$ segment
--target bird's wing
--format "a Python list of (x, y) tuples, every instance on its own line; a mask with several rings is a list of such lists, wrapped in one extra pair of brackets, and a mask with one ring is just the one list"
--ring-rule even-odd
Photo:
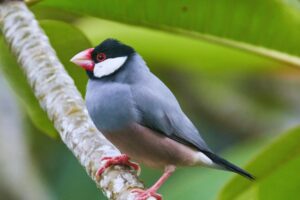
[(138, 123), (144, 126), (148, 127), (166, 135), (168, 137), (186, 145), (195, 147), (199, 150), (204, 151), (211, 151), (206, 144), (193, 124), (183, 112), (180, 107), (176, 99), (169, 89), (158, 79), (152, 76), (151, 85), (138, 86), (134, 86), (131, 90), (136, 109), (139, 113), (140, 117)]

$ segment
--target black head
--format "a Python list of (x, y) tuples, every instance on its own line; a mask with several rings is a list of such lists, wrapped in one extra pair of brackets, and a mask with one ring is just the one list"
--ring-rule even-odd
[(125, 56), (129, 56), (135, 52), (135, 50), (131, 47), (122, 43), (119, 41), (115, 39), (107, 39), (94, 48), (94, 50), (91, 54), (92, 56), (92, 60), (96, 63), (102, 62), (104, 60), (109, 58), (113, 58)]
[(131, 56), (136, 51), (131, 47), (122, 43), (117, 40), (113, 39), (107, 39), (94, 48), (90, 48), (76, 54), (70, 61), (80, 66), (85, 69), (89, 77), (93, 79), (100, 78), (104, 76), (107, 76), (115, 72), (124, 65), (128, 58), (129, 60)]

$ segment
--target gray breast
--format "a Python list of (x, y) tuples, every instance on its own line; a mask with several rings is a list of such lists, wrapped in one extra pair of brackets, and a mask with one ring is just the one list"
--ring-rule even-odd
[(101, 131), (110, 131), (119, 130), (138, 119), (138, 114), (134, 107), (129, 86), (125, 84), (120, 83), (108, 82), (104, 82), (97, 80), (89, 80), (87, 88), (86, 99), (86, 103), (88, 111), (93, 121), (97, 128)]

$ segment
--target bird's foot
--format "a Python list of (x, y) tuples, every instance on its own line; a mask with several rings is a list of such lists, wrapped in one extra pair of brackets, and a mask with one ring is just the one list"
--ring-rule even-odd
[(140, 167), (137, 163), (131, 162), (129, 157), (125, 154), (120, 154), (122, 155), (111, 157), (104, 157), (100, 160), (102, 161), (106, 161), (103, 167), (99, 168), (96, 174), (97, 177), (101, 176), (104, 171), (111, 166), (116, 165), (125, 165), (130, 167), (137, 171), (138, 175), (140, 171)]
[(162, 195), (161, 195), (157, 193), (156, 194), (156, 189), (152, 188), (150, 188), (146, 190), (138, 189), (136, 189), (132, 190), (132, 193), (137, 193), (135, 197), (135, 200), (146, 200), (150, 197), (154, 197), (158, 200), (162, 200)]

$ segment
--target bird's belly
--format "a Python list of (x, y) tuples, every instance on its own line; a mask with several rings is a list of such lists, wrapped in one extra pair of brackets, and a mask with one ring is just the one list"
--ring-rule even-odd
[(150, 167), (158, 168), (162, 168), (169, 164), (180, 166), (190, 166), (194, 165), (198, 163), (197, 151), (187, 146), (177, 142), (165, 136), (150, 129), (137, 124), (134, 124), (124, 130), (115, 132), (104, 132), (104, 135), (123, 153), (129, 155), (132, 159), (142, 163)]

